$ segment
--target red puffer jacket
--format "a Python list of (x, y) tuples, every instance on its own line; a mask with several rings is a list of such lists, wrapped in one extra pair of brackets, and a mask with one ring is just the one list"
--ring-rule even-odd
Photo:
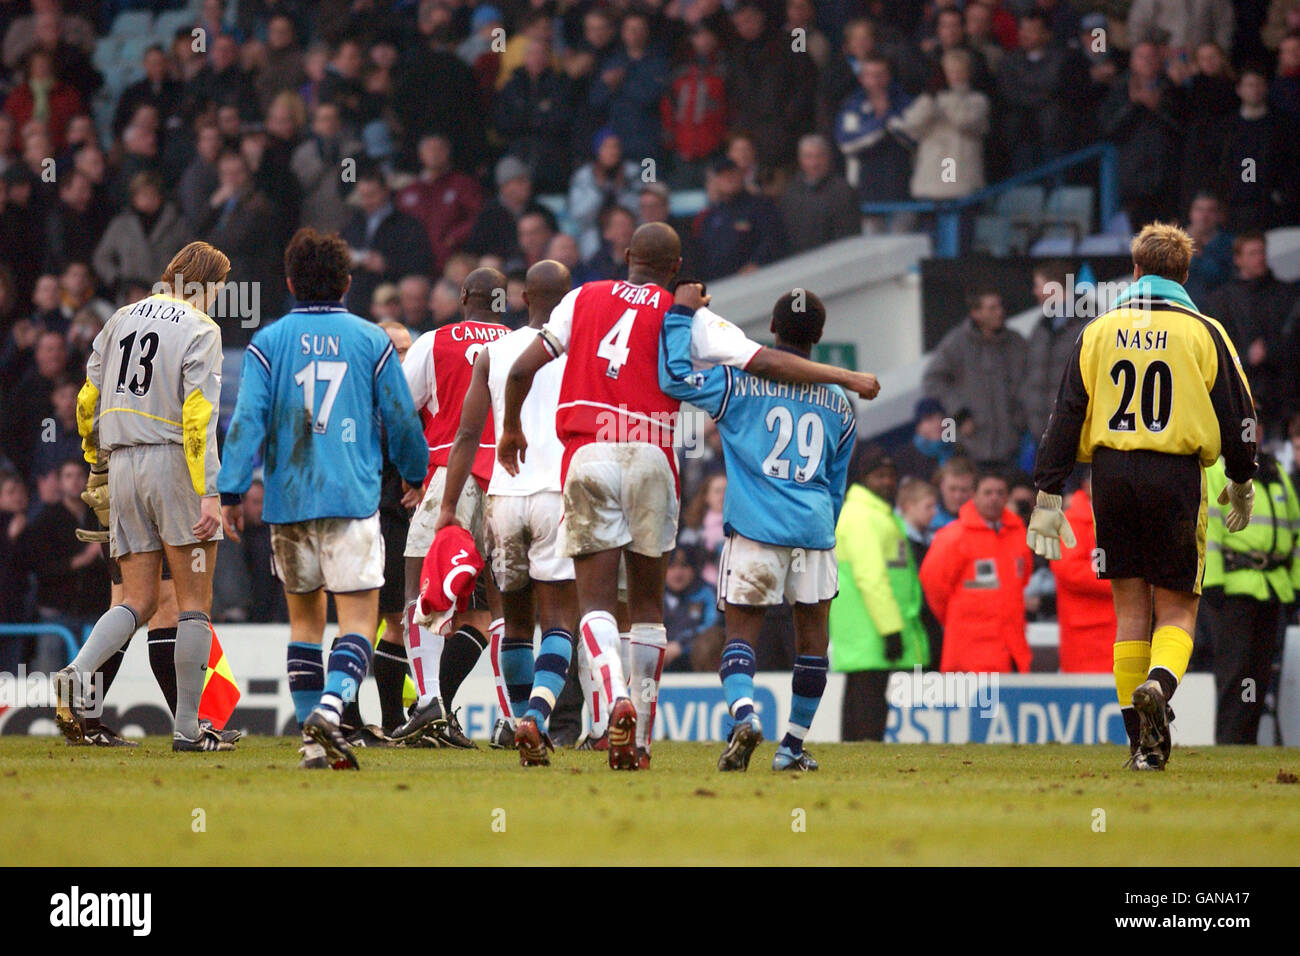
[(1113, 669), (1113, 647), (1117, 625), (1110, 582), (1098, 579), (1094, 570), (1093, 553), (1096, 547), (1095, 529), (1090, 496), (1080, 488), (1071, 498), (1065, 513), (1077, 541), (1075, 548), (1063, 548), (1061, 560), (1051, 564), (1057, 587), (1057, 607), (1060, 632), (1060, 671), (1065, 672), (1091, 672), (1110, 673)]

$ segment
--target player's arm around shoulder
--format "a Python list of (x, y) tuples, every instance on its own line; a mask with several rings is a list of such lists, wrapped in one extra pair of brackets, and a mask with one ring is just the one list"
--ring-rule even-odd
[(693, 331), (696, 311), (685, 306), (675, 304), (666, 313), (662, 326), (659, 347), (658, 375), (660, 387), (670, 397), (690, 403), (702, 409), (717, 421), (724, 412), (734, 372), (727, 366), (716, 366), (696, 371), (691, 358)]

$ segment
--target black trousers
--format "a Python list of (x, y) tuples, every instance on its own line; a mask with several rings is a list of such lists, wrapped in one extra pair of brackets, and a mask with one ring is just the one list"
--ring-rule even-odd
[(1281, 606), (1277, 600), (1261, 601), (1241, 596), (1227, 596), (1218, 610), (1212, 630), (1213, 646), (1213, 666), (1217, 695), (1216, 744), (1255, 744), (1265, 699), (1272, 678), (1272, 664), (1281, 634)]
[(842, 737), (843, 741), (883, 740), (888, 716), (888, 702), (886, 698), (886, 688), (892, 671), (886, 670), (865, 670), (846, 674), (842, 715)]
[(582, 710), (584, 703), (581, 685), (578, 675), (577, 650), (576, 645), (571, 652), (569, 671), (563, 688), (553, 708), (548, 724), (548, 730), (557, 747), (570, 746), (576, 742), (582, 731)]

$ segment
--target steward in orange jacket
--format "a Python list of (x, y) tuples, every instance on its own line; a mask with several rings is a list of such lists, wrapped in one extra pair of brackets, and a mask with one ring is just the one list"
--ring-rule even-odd
[(1025, 526), (1017, 515), (1006, 508), (1008, 489), (1005, 478), (987, 473), (979, 477), (974, 497), (960, 508), (957, 519), (937, 533), (920, 569), (920, 580), (928, 603), (944, 630), (941, 671), (1006, 672), (1028, 672), (1032, 655), (1025, 636), (1024, 588), (1032, 571), (1032, 555), (1025, 542)]
[(1112, 673), (1117, 625), (1110, 582), (1098, 579), (1093, 557), (1096, 546), (1094, 522), (1089, 492), (1082, 487), (1073, 494), (1065, 513), (1078, 543), (1072, 548), (1062, 547), (1062, 559), (1049, 563), (1056, 580), (1060, 667), (1061, 672)]

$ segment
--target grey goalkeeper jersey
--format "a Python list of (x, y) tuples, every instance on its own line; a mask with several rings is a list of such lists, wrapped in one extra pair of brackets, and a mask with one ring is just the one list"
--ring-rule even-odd
[(77, 417), (87, 461), (95, 464), (122, 446), (176, 444), (183, 447), (194, 489), (200, 496), (215, 495), (219, 466), (216, 431), (221, 382), (222, 349), (220, 331), (216, 323), (199, 309), (168, 295), (154, 295), (118, 310), (95, 339), (87, 367), (87, 380), (78, 398)]

